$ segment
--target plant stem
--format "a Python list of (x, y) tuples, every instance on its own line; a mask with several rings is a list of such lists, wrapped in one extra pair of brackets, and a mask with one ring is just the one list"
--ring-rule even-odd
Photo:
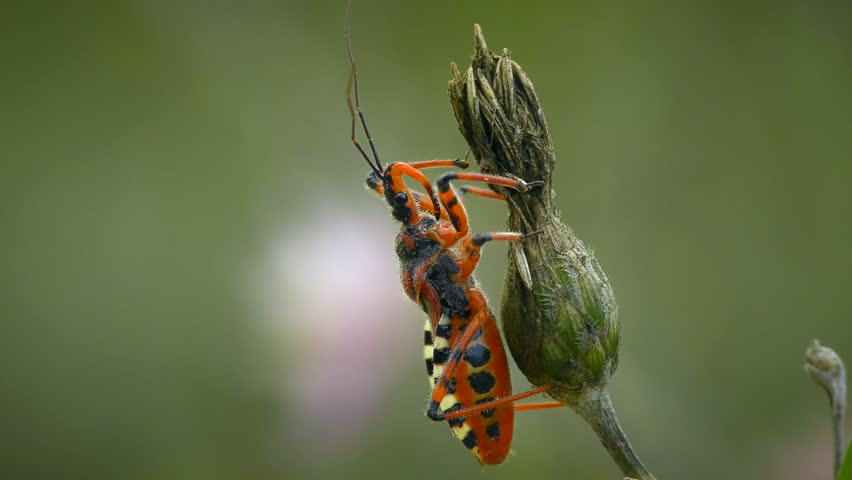
[(828, 395), (832, 410), (834, 461), (834, 478), (838, 478), (843, 459), (845, 447), (843, 427), (846, 404), (846, 372), (842, 359), (830, 348), (821, 346), (818, 340), (814, 340), (807, 350), (805, 369), (813, 381), (824, 388)]
[(593, 429), (601, 442), (624, 474), (630, 477), (643, 480), (651, 480), (656, 479), (644, 466), (628, 440), (617, 418), (608, 390), (604, 387), (597, 395), (590, 396), (588, 400), (572, 407), (580, 416), (586, 420)]

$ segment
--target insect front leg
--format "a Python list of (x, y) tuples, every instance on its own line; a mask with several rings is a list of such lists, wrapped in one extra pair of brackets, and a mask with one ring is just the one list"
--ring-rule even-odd
[(448, 216), (456, 232), (445, 239), (448, 246), (452, 246), (460, 239), (469, 233), (469, 220), (465, 209), (450, 182), (454, 180), (462, 180), (482, 182), (495, 185), (500, 185), (524, 192), (536, 186), (543, 185), (541, 181), (527, 182), (522, 180), (483, 174), (460, 172), (452, 172), (441, 175), (437, 180), (438, 196), (441, 203), (447, 211)]
[[(420, 210), (434, 215), (439, 214), (441, 219), (447, 219), (446, 213), (442, 208), (440, 212), (437, 212), (430, 196), (426, 193), (411, 189), (410, 190), (411, 194), (413, 195), (414, 199)], [(380, 179), (375, 173), (371, 172), (367, 179), (366, 183), (369, 188), (377, 193), (377, 194), (383, 201), (385, 198), (385, 194), (384, 187)]]
[[(446, 219), (446, 212), (440, 209), (440, 205), (433, 202), (433, 197), (431, 193), (431, 186), (425, 178), (421, 175), (409, 175), (427, 188), (428, 193), (424, 193), (414, 190), (409, 189), (416, 203), (422, 211), (433, 214), (437, 217)], [(404, 164), (413, 169), (419, 171), (425, 169), (441, 167), (469, 168), (469, 164), (465, 159), (456, 159), (419, 161)], [(368, 175), (366, 182), (368, 188), (375, 191), (380, 197), (384, 199), (385, 193), (383, 182), (379, 175), (374, 171)], [(410, 174), (410, 170), (406, 167), (404, 171), (397, 172), (393, 175), (398, 178), (403, 174)], [(400, 171), (402, 167), (396, 169)]]

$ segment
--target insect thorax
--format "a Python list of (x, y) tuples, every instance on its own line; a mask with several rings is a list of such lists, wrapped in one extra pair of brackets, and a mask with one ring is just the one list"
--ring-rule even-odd
[(404, 225), (397, 236), (397, 254), (400, 260), (404, 265), (415, 264), (420, 264), (431, 259), (442, 250), (437, 241), (429, 237), (429, 232), (437, 226), (437, 221), (432, 217), (428, 215), (423, 215), (419, 221), (413, 224)]

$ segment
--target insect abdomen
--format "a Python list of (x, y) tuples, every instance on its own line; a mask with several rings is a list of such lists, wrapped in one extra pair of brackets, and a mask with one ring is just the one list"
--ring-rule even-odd
[[(507, 358), (495, 319), (486, 306), (486, 319), (465, 350), (454, 376), (449, 382), (447, 393), (440, 403), (441, 411), (447, 413), (511, 395)], [(447, 420), (454, 434), (478, 459), (481, 464), (499, 464), (506, 458), (512, 438), (514, 410), (511, 403), (467, 416)], [(454, 344), (467, 326), (468, 319), (461, 317), (450, 318), (443, 316), (434, 330), (429, 320), (424, 325), (424, 351), (427, 370), (430, 380), (430, 387), (434, 388), (450, 355), (450, 345)]]

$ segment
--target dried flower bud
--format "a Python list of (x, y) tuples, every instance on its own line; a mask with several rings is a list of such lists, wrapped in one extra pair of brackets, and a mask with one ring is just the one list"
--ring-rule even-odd
[(522, 193), (498, 187), (491, 188), (505, 196), (509, 207), (508, 228), (529, 235), (523, 242), (512, 244), (501, 309), (503, 326), (510, 351), (521, 370), (535, 386), (556, 385), (547, 394), (566, 403), (588, 423), (626, 476), (643, 480), (655, 479), (635, 453), (617, 419), (606, 385), (617, 365), (621, 335), (617, 304), (606, 276), (591, 253), (569, 227), (561, 222), (552, 203), (551, 178), (556, 159), (543, 111), (530, 80), (506, 50), (497, 58), (488, 51), (479, 25), (475, 29), (475, 49), (471, 68), (464, 74), (453, 64), (449, 95), (459, 127), (484, 173), (518, 177), (524, 180), (544, 182), (542, 187)]
[(505, 49), (501, 56), (493, 56), (488, 50), (480, 28), (475, 26), (475, 50), (471, 66), (464, 75), (453, 64), (449, 94), (460, 130), (468, 142), (483, 172), (545, 182), (543, 188), (521, 193), (498, 187), (492, 188), (506, 196), (509, 207), (508, 229), (532, 235), (521, 244), (513, 244), (504, 287), (501, 316), (509, 348), (520, 369), (534, 385), (556, 384), (562, 387), (551, 395), (570, 404), (581, 403), (591, 390), (605, 386), (616, 367), (621, 334), (617, 304), (606, 276), (593, 255), (569, 227), (561, 222), (552, 203), (551, 179), (556, 157), (543, 112), (529, 78)]

